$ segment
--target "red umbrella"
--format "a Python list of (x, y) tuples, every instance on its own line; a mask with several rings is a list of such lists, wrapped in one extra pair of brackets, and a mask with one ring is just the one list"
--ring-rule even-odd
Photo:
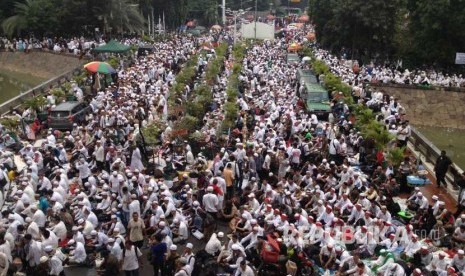
[(309, 20), (309, 16), (307, 15), (303, 15), (299, 17), (298, 20), (300, 22), (308, 22)]

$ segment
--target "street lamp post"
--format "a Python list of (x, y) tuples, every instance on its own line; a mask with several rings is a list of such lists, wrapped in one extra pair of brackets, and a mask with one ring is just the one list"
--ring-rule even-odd
[(255, 14), (254, 18), (255, 16), (254, 20), (255, 18), (254, 29), (254, 39), (258, 38), (257, 37), (257, 19), (258, 21), (257, 14), (257, 5), (258, 1), (256, 0), (255, 1)]
[(225, 13), (226, 5), (226, 0), (222, 0), (222, 17), (223, 27), (227, 26), (226, 25), (226, 11)]
[(234, 32), (233, 45), (237, 44), (236, 43), (236, 39), (237, 33), (236, 35), (237, 25), (237, 18), (238, 16), (242, 16), (244, 12), (241, 8), (239, 11), (235, 12), (234, 17)]
[(237, 18), (243, 15), (244, 13), (245, 12), (241, 9), (237, 11), (232, 11), (228, 10), (228, 13), (232, 13), (234, 19), (233, 34), (233, 45), (237, 44), (236, 43), (237, 29)]

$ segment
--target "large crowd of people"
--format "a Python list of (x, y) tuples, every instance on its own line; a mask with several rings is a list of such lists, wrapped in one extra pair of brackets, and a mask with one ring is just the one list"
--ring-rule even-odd
[[(221, 272), (233, 275), (322, 275), (463, 275), (465, 268), (465, 214), (452, 214), (438, 195), (429, 199), (417, 188), (407, 186), (406, 177), (417, 170), (413, 156), (407, 156), (398, 169), (377, 160), (372, 143), (364, 139), (349, 119), (350, 110), (338, 93), (333, 94), (331, 117), (327, 121), (307, 112), (298, 94), (300, 84), (297, 78), (297, 68), (310, 68), (308, 63), (290, 64), (286, 63), (286, 38), (248, 46), (239, 80), (237, 104), (239, 111), (228, 141), (212, 153), (194, 152), (189, 142), (179, 142), (173, 134), (172, 118), (168, 109), (169, 91), (180, 68), (203, 44), (215, 40), (209, 35), (200, 38), (173, 36), (173, 40), (155, 43), (153, 54), (138, 58), (131, 66), (119, 69), (117, 82), (97, 92), (91, 99), (92, 113), (69, 131), (46, 130), (41, 145), (25, 143), (16, 157), (8, 151), (16, 144), (2, 127), (2, 156), (4, 173), (0, 176), (5, 200), (0, 223), (0, 276), (20, 271), (30, 275), (63, 275), (67, 266), (96, 266), (101, 275), (115, 275), (123, 271), (128, 275), (139, 275), (144, 263), (151, 264), (154, 275), (216, 275)], [(379, 103), (379, 114), (401, 146), (407, 143), (409, 132), (400, 104), (381, 93), (363, 93), (363, 84), (370, 76), (396, 78), (397, 72), (368, 67), (355, 74), (353, 68), (326, 52), (315, 48), (315, 56), (323, 61), (353, 89), (355, 99), (369, 107)], [(213, 101), (200, 129), (209, 141), (218, 141), (217, 130), (224, 117), (230, 66), (224, 67), (212, 89)], [(151, 160), (158, 170), (152, 170), (144, 157), (149, 154), (139, 141), (141, 129), (157, 120), (166, 125), (160, 136), (160, 144)], [(203, 70), (216, 55), (212, 52), (197, 62), (198, 82), (204, 77)], [(15, 176), (8, 174), (20, 160), (25, 167)], [(234, 64), (234, 56), (227, 53), (225, 64)], [(185, 96), (192, 92), (193, 85), (184, 89)], [(400, 194), (408, 198), (401, 205)]]

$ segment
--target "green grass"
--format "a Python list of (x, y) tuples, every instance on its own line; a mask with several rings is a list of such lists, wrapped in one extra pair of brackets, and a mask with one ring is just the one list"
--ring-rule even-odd
[(20, 94), (21, 91), (24, 92), (40, 84), (47, 80), (45, 79), (28, 74), (1, 69), (0, 70), (0, 104)]
[(436, 146), (439, 150), (445, 150), (454, 163), (456, 163), (460, 168), (465, 169), (465, 141), (463, 138), (465, 135), (465, 130), (446, 128), (436, 127), (418, 126), (417, 129)]

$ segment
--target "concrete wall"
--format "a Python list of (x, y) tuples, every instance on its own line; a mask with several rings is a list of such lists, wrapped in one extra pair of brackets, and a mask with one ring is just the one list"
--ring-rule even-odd
[(376, 88), (392, 96), (398, 98), (400, 102), (406, 109), (408, 119), (415, 125), (448, 127), (451, 128), (465, 129), (465, 92), (434, 90), (427, 90), (403, 87), (385, 86)]
[(85, 61), (81, 60), (76, 57), (62, 54), (56, 54), (49, 52), (36, 52), (32, 52), (27, 54), (20, 52), (0, 52), (0, 69), (15, 72), (19, 72), (39, 77), (43, 79), (49, 79), (67, 72), (85, 63)]
[(27, 98), (34, 97), (44, 93), (51, 87), (55, 87), (73, 79), (71, 78), (78, 74), (83, 70), (82, 65), (89, 61), (84, 60), (80, 60), (76, 57), (72, 56), (55, 54), (47, 52), (33, 52), (28, 54), (16, 52), (17, 53), (4, 52), (0, 52), (0, 67), (7, 70), (24, 72), (36, 76), (40, 76), (49, 79), (49, 80), (20, 95), (0, 104), (0, 114), (3, 115), (22, 104)]

